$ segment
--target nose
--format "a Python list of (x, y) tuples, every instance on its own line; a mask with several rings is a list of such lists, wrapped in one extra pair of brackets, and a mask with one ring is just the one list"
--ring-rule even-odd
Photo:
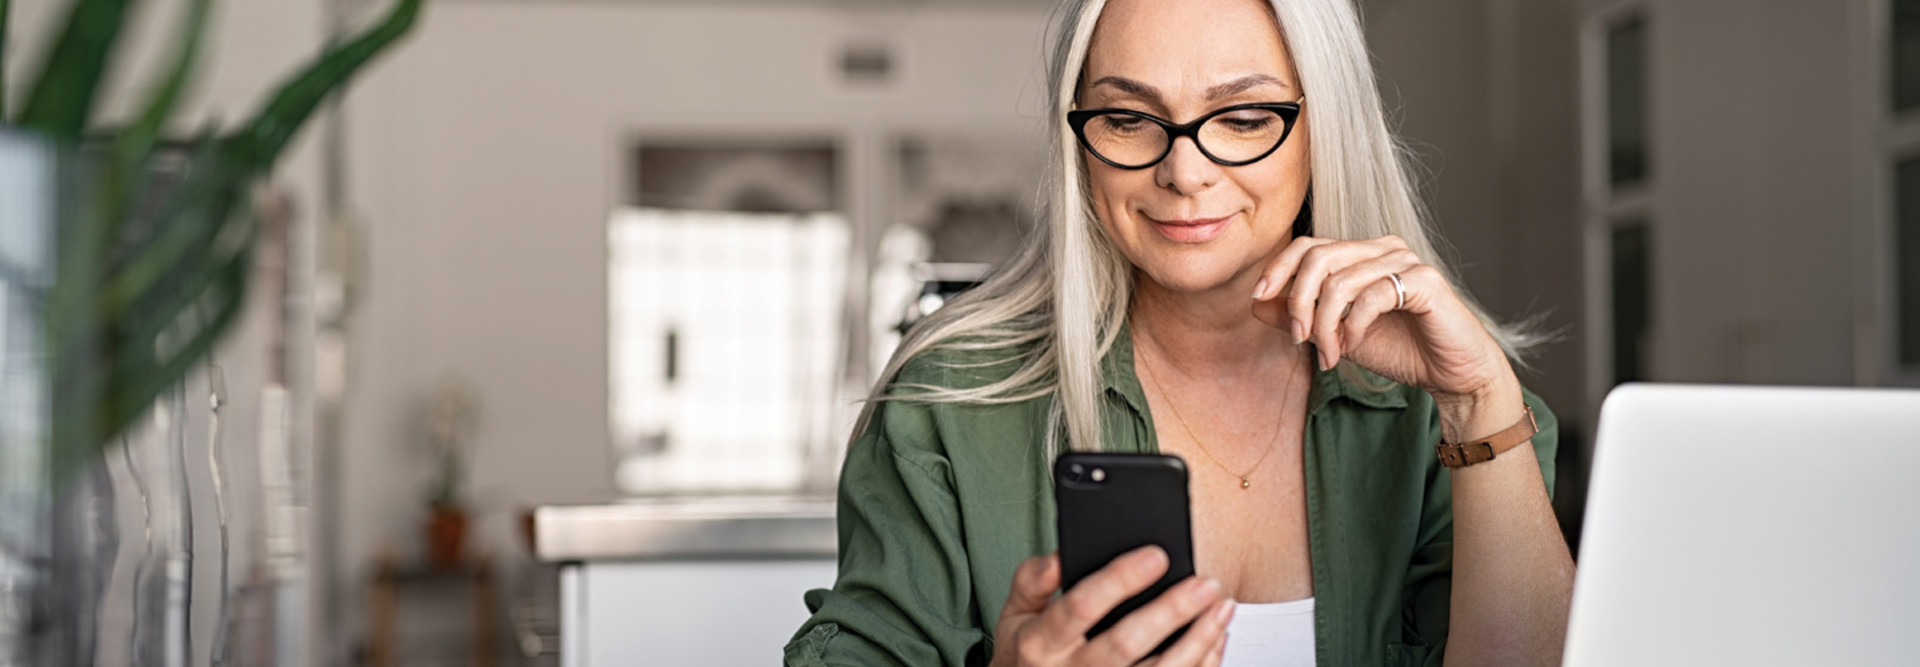
[(1212, 186), (1221, 176), (1221, 167), (1205, 156), (1191, 137), (1181, 137), (1175, 140), (1168, 154), (1155, 168), (1156, 183), (1184, 196), (1197, 193)]

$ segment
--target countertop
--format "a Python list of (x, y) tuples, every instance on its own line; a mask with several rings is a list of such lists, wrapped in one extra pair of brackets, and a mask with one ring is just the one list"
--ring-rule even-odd
[(634, 499), (599, 505), (541, 506), (534, 513), (535, 552), (543, 562), (571, 562), (605, 560), (669, 560), (731, 558), (833, 558), (838, 544), (832, 497), (794, 496), (728, 496), (724, 497), (669, 497)]

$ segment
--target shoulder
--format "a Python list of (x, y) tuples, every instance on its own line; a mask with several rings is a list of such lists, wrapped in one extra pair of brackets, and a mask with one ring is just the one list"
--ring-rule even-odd
[(884, 394), (892, 398), (908, 398), (937, 391), (969, 391), (986, 389), (1013, 379), (1039, 354), (1040, 346), (1033, 341), (1005, 343), (977, 337), (962, 337), (939, 342), (912, 355), (888, 383)]
[(920, 351), (907, 361), (879, 395), (863, 436), (877, 437), (896, 453), (918, 452), (959, 459), (991, 455), (993, 450), (1012, 444), (1044, 440), (1049, 391), (1043, 383), (1029, 380), (1036, 375), (1025, 368), (1031, 361), (1035, 344), (995, 345), (964, 338)]

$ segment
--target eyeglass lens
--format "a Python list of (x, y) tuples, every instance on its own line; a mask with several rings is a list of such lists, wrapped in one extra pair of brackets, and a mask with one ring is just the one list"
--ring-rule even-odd
[[(1272, 109), (1237, 109), (1212, 117), (1199, 130), (1196, 139), (1202, 150), (1217, 160), (1227, 162), (1242, 162), (1259, 158), (1276, 147), (1286, 135), (1286, 121)], [(1110, 113), (1091, 118), (1084, 126), (1085, 138), (1092, 149), (1107, 160), (1126, 166), (1143, 166), (1155, 162), (1168, 150), (1169, 136), (1165, 128), (1147, 119), (1130, 114)]]

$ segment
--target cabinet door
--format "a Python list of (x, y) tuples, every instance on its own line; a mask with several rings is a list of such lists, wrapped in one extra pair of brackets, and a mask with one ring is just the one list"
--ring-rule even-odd
[(651, 665), (754, 665), (778, 663), (785, 644), (808, 615), (801, 597), (806, 590), (831, 586), (836, 573), (836, 561), (827, 559), (700, 562), (593, 563), (567, 567), (562, 576), (562, 664), (566, 667), (597, 667)]

